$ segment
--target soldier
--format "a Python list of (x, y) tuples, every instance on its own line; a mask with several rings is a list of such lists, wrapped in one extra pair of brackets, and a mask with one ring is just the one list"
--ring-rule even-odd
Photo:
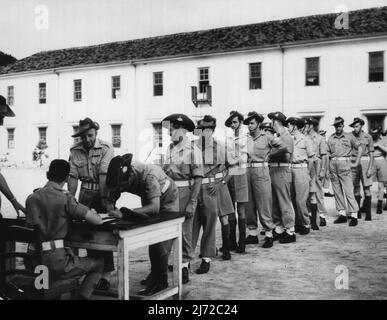
[[(106, 182), (109, 192), (109, 197), (113, 204), (118, 200), (122, 192), (127, 192), (137, 195), (141, 198), (142, 207), (133, 209), (123, 209), (111, 211), (110, 215), (120, 219), (125, 219), (129, 220), (138, 218), (145, 217), (145, 218), (170, 211), (175, 212), (179, 211), (178, 200), (178, 190), (173, 180), (167, 176), (159, 166), (137, 162), (132, 162), (132, 154), (126, 154), (122, 156), (115, 156), (109, 164)], [(146, 285), (146, 289), (140, 290), (139, 294), (148, 296), (156, 293), (168, 287), (168, 258), (171, 246), (171, 241), (166, 241), (149, 246), (149, 254), (151, 265), (151, 272), (145, 280), (140, 282)]]
[(387, 162), (385, 158), (387, 151), (387, 141), (381, 138), (381, 130), (377, 128), (372, 130), (371, 131), (371, 135), (373, 140), (374, 152), (374, 162), (375, 172), (378, 184), (378, 196), (377, 209), (376, 214), (382, 214), (383, 210), (382, 209), (383, 198), (384, 192), (384, 186), (387, 181)]
[(294, 148), (294, 140), (285, 126), (286, 122), (286, 116), (280, 112), (273, 112), (268, 114), (268, 118), (272, 120), (273, 127), (284, 145), (284, 148), (273, 148), (269, 158), (269, 164), (272, 187), (273, 206), (272, 211), (272, 215), (273, 221), (276, 227), (273, 233), (273, 240), (279, 240), (280, 243), (287, 243), (296, 242), (296, 236), (294, 232), (295, 216), (292, 206), (290, 189), (291, 177), (290, 164)]
[(313, 151), (315, 154), (313, 161), (310, 188), (310, 195), (309, 199), (312, 215), (311, 224), (313, 230), (319, 230), (316, 220), (317, 212), (319, 212), (320, 220), (320, 226), (326, 226), (326, 222), (325, 215), (327, 211), (325, 206), (324, 199), (323, 181), (326, 177), (327, 159), (327, 147), (325, 139), (315, 131), (319, 123), (317, 119), (311, 117), (306, 119), (307, 123), (306, 128), (307, 138), (309, 138), (312, 143)]
[[(290, 134), (294, 137), (294, 149), (291, 162), (291, 172), (292, 176), (291, 183), (291, 193), (293, 206), (295, 213), (295, 232), (305, 236), (310, 233), (310, 220), (307, 207), (307, 202), (310, 190), (309, 186), (311, 178), (309, 170), (313, 165), (313, 158), (315, 154), (313, 151), (312, 145), (309, 139), (305, 137), (306, 136), (300, 132), (304, 129), (305, 120), (299, 118), (291, 117), (286, 120)], [(314, 224), (316, 217), (316, 211), (311, 211), (314, 212)], [(312, 172), (312, 178), (316, 173)]]
[(246, 244), (258, 244), (258, 235), (257, 230), (258, 228), (257, 213), (261, 224), (262, 224), (265, 237), (265, 242), (262, 248), (271, 248), (273, 245), (273, 235), (272, 231), (275, 227), (272, 218), (272, 194), (270, 174), (267, 161), (272, 147), (280, 147), (280, 140), (272, 135), (266, 134), (262, 128), (272, 129), (270, 125), (261, 127), (264, 116), (254, 111), (248, 113), (248, 117), (244, 120), (244, 124), (248, 126), (249, 131), (247, 148), (248, 154), (248, 169), (247, 173), (249, 190), (249, 201), (246, 206), (247, 222), (248, 231), (249, 235), (246, 239)]
[[(80, 137), (81, 141), (73, 145), (70, 150), (70, 175), (68, 183), (68, 189), (71, 194), (75, 196), (78, 186), (78, 180), (82, 181), (79, 196), (79, 202), (90, 208), (93, 208), (100, 213), (109, 211), (113, 207), (108, 202), (107, 198), (106, 177), (108, 166), (114, 155), (114, 150), (111, 144), (97, 138), (97, 132), (99, 128), (98, 123), (93, 121), (89, 117), (79, 121), (79, 131), (71, 137)], [(98, 285), (97, 289), (102, 290), (109, 290), (110, 286), (110, 274), (114, 269), (113, 252), (88, 250), (88, 256), (95, 257), (104, 257), (104, 274)]]
[[(204, 176), (198, 198), (198, 203), (193, 222), (192, 245), (193, 249), (195, 248), (199, 237), (200, 229), (203, 228), (200, 246), (200, 255), (202, 258), (201, 266), (196, 271), (197, 274), (203, 274), (209, 272), (211, 259), (216, 256), (215, 235), (216, 227), (216, 223), (219, 207), (219, 190), (224, 184), (224, 177), (226, 168), (225, 163), (225, 147), (213, 138), (213, 134), (216, 127), (216, 119), (211, 116), (207, 115), (199, 121), (194, 134), (199, 135), (199, 139), (195, 141), (196, 146), (202, 151)], [(223, 246), (222, 251), (224, 260), (229, 260), (230, 256), (228, 245), (229, 237), (229, 223), (222, 223), (222, 230)], [(231, 203), (230, 195), (227, 200)], [(220, 196), (224, 197), (224, 193)]]
[[(0, 192), (4, 194), (6, 198), (10, 201), (15, 210), (17, 214), (18, 217), (19, 215), (19, 211), (26, 212), (24, 207), (18, 202), (10, 189), (3, 175), (0, 172)], [(3, 121), (4, 117), (14, 117), (15, 115), (13, 111), (11, 109), (6, 102), (6, 99), (2, 96), (0, 94), (0, 126), (3, 125)], [(1, 207), (1, 197), (0, 199), (0, 209)], [(0, 211), (0, 213), (0, 219), (2, 216)]]
[[(364, 202), (364, 211), (366, 212), (366, 216), (365, 220), (370, 222), (371, 218), (371, 206), (372, 198), (370, 188), (372, 186), (373, 182), (372, 178), (373, 174), (374, 150), (373, 141), (371, 136), (362, 130), (365, 121), (359, 118), (354, 118), (353, 124), (348, 125), (353, 128), (352, 135), (357, 139), (359, 143), (362, 147), (362, 152), (360, 162), (357, 167), (352, 167), (352, 174), (354, 189), (354, 195), (359, 207), (360, 207), (361, 196), (360, 183), (361, 181), (365, 197)], [(358, 150), (355, 148), (352, 155), (352, 163), (356, 162)], [(361, 212), (359, 209), (358, 215), (358, 219), (361, 219)]]
[[(53, 160), (50, 165), (47, 174), (47, 179), (49, 180), (43, 188), (36, 189), (26, 200), (26, 225), (29, 227), (37, 227), (42, 244), (42, 262), (48, 269), (52, 278), (63, 280), (86, 275), (80, 288), (79, 295), (79, 299), (89, 299), (91, 296), (96, 285), (101, 277), (103, 268), (103, 258), (87, 257), (80, 258), (73, 253), (72, 249), (64, 246), (64, 240), (69, 231), (72, 219), (85, 220), (89, 223), (97, 225), (102, 223), (101, 217), (93, 210), (77, 202), (74, 196), (62, 188), (67, 181), (70, 169), (68, 162), (64, 160)], [(30, 243), (29, 250), (36, 250)]]
[[(326, 162), (325, 160), (326, 167), (325, 170), (326, 174), (323, 180), (322, 185), (323, 183), (324, 197), (334, 197), (334, 195), (330, 190), (331, 183), (330, 182), (329, 163), (329, 157), (327, 154), (326, 158)], [(323, 139), (326, 145), (327, 142), (326, 139), (326, 135), (327, 131), (325, 130), (319, 130), (319, 134)], [(322, 226), (321, 223), (321, 218), (320, 221), (320, 226)]]
[[(347, 222), (346, 211), (348, 207), (349, 219), (350, 219), (349, 226), (352, 227), (358, 225), (357, 217), (358, 205), (354, 197), (351, 169), (357, 167), (360, 161), (360, 157), (362, 153), (362, 147), (354, 136), (354, 135), (343, 132), (344, 124), (344, 119), (340, 117), (336, 117), (333, 125), (335, 128), (335, 133), (330, 136), (328, 140), (328, 153), (330, 160), (329, 165), (331, 181), (335, 198), (336, 208), (339, 214), (338, 218), (333, 222), (336, 224), (345, 223)], [(354, 149), (358, 149), (358, 153), (355, 162), (351, 162), (350, 157)]]
[(247, 158), (247, 135), (241, 132), (242, 124), (244, 119), (243, 115), (236, 111), (231, 111), (229, 116), (225, 122), (225, 126), (233, 130), (233, 135), (228, 138), (227, 143), (227, 161), (230, 166), (229, 171), (230, 177), (228, 181), (228, 186), (231, 197), (234, 204), (237, 203), (237, 204), (239, 239), (238, 244), (236, 244), (236, 225), (237, 225), (235, 213), (229, 216), (231, 249), (236, 251), (238, 253), (245, 253), (246, 221), (245, 205), (248, 201), (248, 186), (246, 170)]
[(162, 168), (168, 176), (174, 180), (178, 188), (179, 198), (179, 210), (186, 213), (186, 217), (183, 223), (183, 262), (182, 279), (183, 285), (189, 281), (189, 273), (188, 271), (189, 263), (192, 258), (193, 249), (192, 244), (192, 238), (193, 220), (197, 205), (197, 201), (201, 186), (204, 173), (203, 169), (201, 152), (194, 143), (189, 140), (187, 133), (194, 131), (195, 125), (193, 121), (184, 114), (172, 114), (162, 121), (163, 126), (169, 128), (169, 132), (171, 137), (172, 142), (166, 151), (165, 162)]

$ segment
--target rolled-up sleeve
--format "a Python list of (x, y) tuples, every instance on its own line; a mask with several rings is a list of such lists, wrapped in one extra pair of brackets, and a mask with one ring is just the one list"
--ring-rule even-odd
[(145, 180), (145, 196), (147, 200), (150, 200), (159, 197), (161, 197), (161, 191), (160, 184), (156, 177), (152, 175), (148, 175)]
[(70, 167), (70, 171), (69, 175), (74, 178), (77, 179), (79, 179), (79, 175), (77, 166), (75, 165), (74, 158), (72, 154), (70, 154), (69, 161)]
[(88, 211), (90, 210), (88, 207), (82, 204), (78, 203), (74, 196), (70, 194), (67, 194), (68, 199), (67, 197), (66, 211), (68, 215), (75, 219), (80, 220), (84, 220)]

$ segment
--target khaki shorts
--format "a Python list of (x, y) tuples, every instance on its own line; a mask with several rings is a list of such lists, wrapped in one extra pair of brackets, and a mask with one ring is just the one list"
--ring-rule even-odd
[(227, 185), (223, 184), (222, 183), (219, 187), (217, 200), (218, 202), (218, 216), (221, 217), (230, 214), (234, 213), (235, 210), (232, 201)]
[(368, 178), (367, 173), (369, 165), (369, 160), (360, 160), (360, 161), (359, 165), (355, 168), (351, 168), (352, 172), (352, 176), (353, 182), (354, 187), (360, 187), (360, 180), (363, 186), (363, 187), (367, 187), (372, 186), (373, 183), (372, 176)]
[(374, 163), (375, 173), (376, 178), (378, 182), (387, 182), (387, 161), (383, 158), (377, 158), (379, 159), (375, 159)]
[(247, 202), (249, 201), (248, 196), (248, 183), (247, 174), (243, 174), (241, 175), (237, 175), (231, 176), (231, 178), (228, 183), (228, 185), (231, 197), (234, 203), (235, 202), (242, 203)]

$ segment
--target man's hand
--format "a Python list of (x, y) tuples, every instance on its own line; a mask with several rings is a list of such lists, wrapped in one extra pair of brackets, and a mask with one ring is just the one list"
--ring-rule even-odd
[(324, 170), (320, 170), (319, 179), (321, 181), (325, 178), (327, 174), (326, 173)]
[(108, 211), (109, 216), (111, 216), (115, 218), (122, 219), (123, 215), (121, 211), (118, 209), (114, 209), (116, 210), (112, 210)]
[(207, 187), (210, 196), (216, 196), (218, 192), (218, 185), (215, 183), (211, 183), (208, 185), (208, 189)]
[(186, 214), (186, 218), (188, 219), (192, 218), (196, 209), (197, 202), (195, 201), (197, 200), (190, 199), (187, 205), (185, 210)]
[(351, 166), (352, 169), (356, 169), (358, 167), (359, 163), (355, 162), (351, 162), (350, 168)]
[(20, 216), (20, 212), (18, 211), (22, 211), (25, 215), (26, 213), (26, 209), (15, 199), (11, 202), (16, 212), (18, 217)]
[(367, 172), (367, 178), (371, 178), (373, 176), (373, 172), (374, 173), (372, 168), (369, 168)]

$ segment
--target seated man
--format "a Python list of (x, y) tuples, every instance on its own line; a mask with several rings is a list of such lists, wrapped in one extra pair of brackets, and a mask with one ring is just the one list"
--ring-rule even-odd
[[(110, 201), (115, 202), (120, 196), (121, 192), (128, 192), (137, 195), (141, 197), (142, 207), (131, 210), (124, 208), (117, 210), (111, 211), (111, 215), (120, 219), (135, 220), (144, 216), (156, 215), (164, 211), (179, 211), (178, 200), (178, 191), (175, 182), (165, 174), (161, 168), (155, 165), (139, 163), (138, 162), (132, 163), (132, 154), (127, 154), (123, 156), (117, 156), (112, 159), (108, 168), (106, 183), (108, 190), (108, 197)], [(168, 287), (168, 277), (167, 273), (168, 265), (168, 258), (171, 247), (171, 240), (149, 246), (149, 255), (151, 263), (151, 272), (147, 279), (142, 281), (147, 287), (138, 293), (149, 296)]]
[(90, 223), (97, 225), (102, 223), (101, 217), (93, 210), (77, 202), (73, 195), (63, 189), (64, 184), (66, 183), (69, 175), (70, 167), (68, 162), (64, 160), (53, 160), (50, 165), (47, 175), (48, 181), (44, 187), (35, 190), (26, 200), (26, 223), (28, 227), (33, 227), (38, 228), (42, 245), (42, 262), (49, 270), (51, 279), (67, 279), (79, 276), (86, 275), (81, 286), (79, 293), (79, 299), (89, 299), (91, 296), (96, 285), (101, 278), (103, 267), (103, 260), (100, 258), (94, 258), (88, 257), (80, 258), (74, 254), (71, 248), (64, 247), (63, 239), (68, 235), (71, 219), (84, 220)]

